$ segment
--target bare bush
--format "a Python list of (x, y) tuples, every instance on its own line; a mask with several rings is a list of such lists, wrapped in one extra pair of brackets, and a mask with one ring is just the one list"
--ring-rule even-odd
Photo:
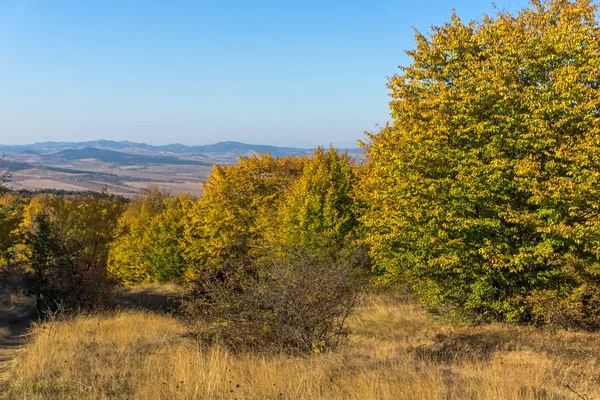
[(194, 290), (184, 307), (192, 327), (192, 334), (201, 340), (224, 345), (235, 350), (253, 349), (294, 352), (321, 352), (335, 347), (347, 338), (346, 319), (358, 301), (361, 285), (360, 272), (363, 259), (354, 253), (350, 256), (334, 256), (324, 253), (313, 255), (299, 255), (291, 259), (247, 262), (220, 268), (218, 274), (203, 273), (195, 282)]

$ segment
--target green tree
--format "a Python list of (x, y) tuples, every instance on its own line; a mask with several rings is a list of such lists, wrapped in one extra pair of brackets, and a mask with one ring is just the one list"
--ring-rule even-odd
[(107, 195), (86, 195), (64, 196), (42, 195), (33, 199), (25, 209), (22, 227), (25, 237), (27, 265), (24, 271), (28, 279), (26, 291), (36, 299), (38, 312), (55, 307), (59, 301), (71, 309), (82, 308), (91, 308), (101, 305), (106, 299), (112, 283), (108, 276), (107, 265), (109, 246), (115, 234), (117, 220), (124, 209), (124, 202), (118, 198)]
[(146, 282), (164, 282), (174, 280), (183, 276), (188, 267), (187, 263), (184, 257), (185, 245), (184, 236), (186, 223), (193, 199), (187, 195), (173, 197), (167, 192), (152, 188), (145, 195), (134, 198), (120, 219), (117, 237), (111, 248), (109, 262), (109, 270), (112, 275), (126, 284), (132, 284)]
[(8, 193), (3, 196), (0, 196), (0, 265), (7, 261), (9, 251), (17, 244), (21, 241), (21, 236), (19, 230), (23, 217), (23, 207), (24, 205), (21, 199)]
[(186, 272), (188, 265), (184, 256), (185, 248), (184, 234), (185, 230), (185, 222), (192, 204), (191, 196), (183, 195), (166, 200), (164, 211), (158, 214), (151, 221), (146, 232), (143, 249), (141, 255), (143, 261), (152, 276), (156, 281), (165, 282), (182, 277)]
[(239, 265), (241, 260), (256, 256), (264, 244), (264, 236), (281, 196), (290, 185), (301, 173), (307, 157), (288, 157), (274, 158), (270, 154), (247, 157), (241, 157), (236, 165), (219, 166), (215, 165), (212, 172), (203, 188), (203, 195), (193, 209), (187, 222), (186, 239), (188, 244), (187, 259), (196, 272), (211, 269), (215, 266), (222, 267), (225, 261), (233, 259), (232, 264)]
[(551, 310), (571, 310), (571, 324), (589, 327), (598, 327), (600, 268), (600, 201), (600, 41), (595, 7), (590, 0), (532, 0), (530, 6), (515, 14), (501, 12), (467, 24), (454, 14), (450, 23), (434, 28), (431, 37), (416, 33), (417, 49), (407, 52), (413, 62), (390, 79), (392, 124), (369, 138), (358, 198), (368, 205), (363, 219), (376, 271), (382, 282), (408, 281), (429, 304), (449, 306), (482, 320), (530, 321), (534, 318), (553, 323)]
[(355, 181), (355, 164), (348, 154), (339, 154), (332, 146), (327, 151), (319, 147), (305, 163), (301, 174), (284, 193), (276, 211), (268, 214), (271, 218), (268, 240), (265, 249), (269, 256), (273, 249), (279, 249), (284, 253), (296, 251), (306, 252), (327, 247), (332, 253), (336, 253), (346, 244), (357, 225), (356, 211), (351, 195)]
[(69, 265), (68, 261), (58, 239), (52, 229), (48, 215), (44, 213), (39, 213), (35, 215), (32, 228), (26, 237), (26, 241), (31, 253), (27, 287), (25, 292), (35, 299), (37, 312), (40, 317), (47, 306), (51, 308), (53, 300), (58, 302), (62, 296), (59, 286), (71, 286), (69, 282), (74, 276), (72, 265)]
[(21, 196), (11, 192), (0, 195), (0, 291), (4, 288), (10, 287), (17, 288), (19, 279), (22, 275), (22, 263), (23, 259), (19, 257), (19, 247), (22, 247), (23, 237), (20, 227), (23, 221), (24, 213), (25, 199)]

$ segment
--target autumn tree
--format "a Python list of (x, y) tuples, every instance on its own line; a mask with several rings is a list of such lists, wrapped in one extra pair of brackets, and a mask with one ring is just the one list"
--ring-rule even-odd
[(215, 165), (204, 186), (202, 196), (191, 212), (186, 231), (186, 240), (188, 244), (187, 258), (196, 271), (203, 271), (223, 267), (227, 260), (234, 260), (232, 265), (239, 265), (241, 260), (256, 256), (264, 244), (264, 233), (271, 223), (281, 196), (289, 186), (302, 172), (306, 157), (288, 157), (274, 158), (270, 154), (239, 158), (238, 164), (221, 166)]
[(38, 312), (62, 302), (70, 308), (92, 308), (103, 303), (112, 285), (107, 273), (107, 263), (109, 247), (115, 233), (117, 221), (124, 208), (124, 202), (115, 196), (97, 195), (54, 196), (40, 195), (33, 199), (25, 209), (22, 227), (25, 233), (27, 267), (25, 272), (28, 277), (27, 292), (36, 298)]
[(97, 260), (104, 265), (107, 263), (109, 248), (115, 234), (118, 220), (125, 208), (125, 201), (115, 196), (104, 194), (61, 196), (51, 195), (42, 195), (35, 198), (28, 207), (30, 213), (36, 214), (41, 212), (47, 215), (56, 235), (64, 244), (70, 253)]
[(25, 206), (25, 199), (21, 196), (15, 193), (8, 192), (0, 196), (0, 292), (5, 288), (14, 288), (18, 287), (18, 282), (22, 276), (20, 273), (21, 261), (19, 257), (20, 252), (18, 248), (22, 245), (23, 237), (20, 227), (23, 219), (23, 210)]
[(300, 175), (285, 191), (274, 212), (268, 214), (272, 219), (267, 235), (268, 241), (265, 246), (265, 252), (269, 255), (275, 250), (285, 253), (297, 251), (308, 251), (326, 247), (333, 254), (349, 243), (350, 237), (357, 225), (357, 215), (351, 193), (356, 180), (354, 161), (346, 154), (341, 154), (331, 146), (328, 150), (318, 147), (310, 158), (306, 160)]
[(430, 36), (416, 33), (416, 49), (407, 52), (413, 62), (390, 79), (392, 123), (370, 137), (366, 147), (368, 157), (357, 198), (369, 205), (362, 220), (367, 230), (366, 240), (370, 245), (380, 281), (408, 281), (430, 305), (450, 307), (480, 320), (537, 321), (553, 323), (562, 314), (564, 324), (597, 328), (600, 305), (600, 201), (600, 40), (595, 7), (590, 0), (531, 0), (531, 5), (517, 13), (501, 12), (477, 22), (464, 23), (456, 14), (447, 24), (434, 28)]
[(311, 157), (274, 158), (269, 155), (241, 158), (236, 165), (215, 167), (204, 188), (204, 193), (192, 214), (189, 232), (190, 259), (196, 266), (191, 282), (191, 290), (183, 308), (191, 323), (193, 334), (201, 340), (215, 341), (238, 350), (251, 348), (266, 351), (319, 352), (333, 348), (345, 338), (348, 332), (345, 322), (361, 293), (360, 288), (364, 286), (362, 268), (365, 258), (350, 245), (357, 220), (350, 195), (355, 181), (355, 165), (347, 154), (340, 154), (334, 149), (318, 148)]
[(0, 196), (0, 265), (5, 264), (8, 260), (9, 256), (8, 255), (9, 250), (18, 243), (21, 239), (19, 232), (19, 226), (22, 224), (24, 203), (19, 196), (8, 193)]
[(71, 287), (74, 276), (73, 267), (62, 248), (60, 242), (52, 230), (48, 215), (44, 213), (39, 213), (34, 216), (31, 228), (26, 237), (26, 243), (30, 251), (28, 281), (24, 292), (34, 298), (38, 315), (42, 316), (46, 307), (52, 307), (52, 301), (62, 301), (63, 293), (61, 286)]
[(165, 282), (174, 280), (182, 277), (188, 268), (188, 264), (184, 258), (185, 244), (184, 238), (185, 226), (192, 203), (192, 198), (188, 195), (171, 197), (169, 193), (155, 188), (150, 188), (147, 193), (132, 200), (127, 209), (119, 220), (117, 237), (111, 248), (109, 264), (109, 269), (112, 275), (127, 284), (132, 284), (146, 282)]

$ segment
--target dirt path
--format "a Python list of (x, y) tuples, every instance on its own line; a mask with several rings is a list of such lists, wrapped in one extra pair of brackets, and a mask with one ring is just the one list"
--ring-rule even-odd
[(0, 316), (0, 328), (5, 328), (9, 331), (7, 336), (0, 337), (0, 387), (8, 382), (10, 371), (11, 363), (17, 355), (20, 349), (24, 346), (26, 339), (25, 335), (30, 326), (32, 319), (28, 318), (15, 321), (7, 321)]

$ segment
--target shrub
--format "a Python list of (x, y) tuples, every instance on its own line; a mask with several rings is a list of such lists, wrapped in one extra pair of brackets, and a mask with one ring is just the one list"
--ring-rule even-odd
[(330, 349), (343, 342), (348, 333), (345, 321), (358, 300), (361, 286), (359, 270), (365, 261), (358, 251), (349, 256), (313, 255), (300, 255), (288, 260), (265, 260), (216, 266), (212, 275), (207, 269), (195, 279), (192, 294), (184, 307), (192, 327), (192, 332), (199, 340), (219, 343), (236, 350), (253, 349), (298, 352), (319, 352)]

